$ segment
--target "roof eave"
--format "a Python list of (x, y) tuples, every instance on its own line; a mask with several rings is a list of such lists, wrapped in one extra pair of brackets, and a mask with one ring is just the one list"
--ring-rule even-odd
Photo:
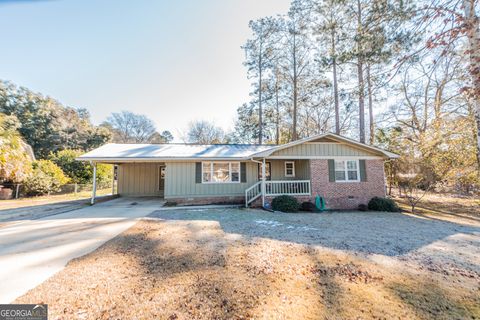
[(74, 160), (80, 161), (84, 161), (101, 162), (109, 162), (107, 163), (116, 162), (154, 162), (177, 161), (212, 161), (216, 160), (221, 161), (240, 161), (247, 160), (251, 157), (199, 157), (194, 158), (190, 157), (150, 157), (146, 158), (138, 157), (79, 157)]

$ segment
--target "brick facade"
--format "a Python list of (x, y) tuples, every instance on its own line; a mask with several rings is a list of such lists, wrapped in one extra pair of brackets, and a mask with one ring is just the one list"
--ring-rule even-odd
[(326, 200), (326, 207), (329, 209), (356, 209), (359, 204), (367, 204), (370, 199), (375, 196), (385, 197), (384, 160), (366, 160), (366, 181), (362, 182), (330, 182), (328, 171), (328, 160), (321, 159), (311, 159), (310, 164), (312, 198), (318, 194)]

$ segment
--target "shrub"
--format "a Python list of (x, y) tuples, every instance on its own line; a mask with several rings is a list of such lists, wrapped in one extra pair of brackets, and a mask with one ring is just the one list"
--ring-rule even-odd
[(288, 212), (296, 212), (300, 209), (300, 205), (296, 198), (287, 195), (283, 195), (281, 196), (275, 197), (272, 202), (272, 209), (277, 211)]
[(31, 164), (33, 157), (33, 153), (31, 153), (31, 147), (24, 142), (17, 130), (21, 124), (15, 116), (7, 116), (1, 113), (0, 114), (0, 183), (11, 183), (22, 182), (27, 177), (28, 177), (31, 171)]
[(313, 203), (309, 201), (305, 201), (307, 202), (302, 202), (300, 210), (303, 211), (312, 212), (316, 212), (317, 210), (317, 209), (314, 203)]
[[(85, 152), (78, 150), (67, 149), (50, 154), (49, 159), (61, 168), (65, 174), (69, 176), (73, 183), (86, 184), (92, 183), (93, 177), (93, 170), (92, 165), (87, 162), (85, 162), (74, 160)], [(104, 185), (112, 181), (112, 166), (107, 164), (97, 164), (97, 181), (100, 185)]]
[(399, 207), (397, 205), (393, 200), (388, 198), (374, 197), (369, 201), (368, 205), (368, 209), (370, 210), (379, 211), (396, 212), (400, 211)]
[(365, 204), (359, 204), (358, 206), (358, 210), (361, 211), (368, 211), (368, 206)]
[(37, 195), (48, 194), (53, 192), (57, 192), (60, 190), (60, 186), (67, 183), (70, 180), (64, 174), (62, 170), (50, 160), (40, 160), (34, 162), (32, 166), (33, 170), (31, 174), (25, 181), (24, 186), (25, 184), (26, 193), (29, 195)]

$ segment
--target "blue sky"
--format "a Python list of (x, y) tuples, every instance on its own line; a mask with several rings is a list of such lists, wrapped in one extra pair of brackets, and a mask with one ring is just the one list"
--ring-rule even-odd
[(232, 128), (237, 106), (248, 100), (249, 84), (243, 64), (244, 53), (240, 48), (249, 35), (248, 21), (259, 17), (284, 13), (288, 10), (290, 0), (142, 0), (138, 1), (116, 0), (52, 0), (10, 1), (0, 0), (0, 27), (2, 31), (0, 57), (0, 78), (51, 96), (70, 106), (88, 108), (95, 123), (100, 123), (112, 112), (124, 110), (145, 114), (154, 120), (159, 130), (170, 130), (177, 138), (191, 120), (202, 119), (213, 121), (225, 129)]

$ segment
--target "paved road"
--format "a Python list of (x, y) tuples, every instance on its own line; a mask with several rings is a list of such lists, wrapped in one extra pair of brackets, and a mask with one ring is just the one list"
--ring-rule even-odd
[(9, 303), (19, 296), (41, 283), (64, 267), (68, 261), (92, 251), (107, 241), (130, 227), (139, 219), (160, 208), (163, 203), (157, 199), (136, 199), (120, 198), (92, 206), (36, 220), (28, 220), (8, 223), (0, 228), (0, 303)]

